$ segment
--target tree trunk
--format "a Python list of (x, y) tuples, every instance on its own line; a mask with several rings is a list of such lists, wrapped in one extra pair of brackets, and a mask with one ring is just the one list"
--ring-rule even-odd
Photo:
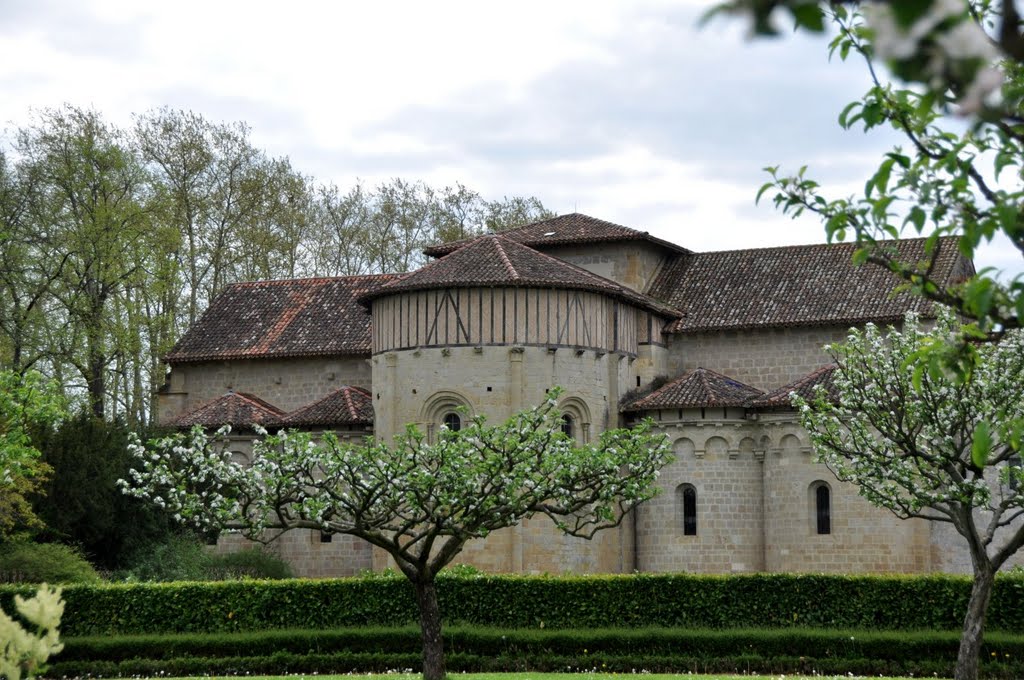
[(441, 625), (441, 619), (434, 580), (428, 582), (416, 582), (415, 587), (420, 616), (420, 620), (423, 650), (423, 680), (442, 680), (446, 677), (446, 673)]
[(995, 574), (988, 566), (980, 567), (976, 564), (973, 584), (963, 627), (954, 676), (955, 680), (976, 680), (977, 676), (985, 619), (993, 588)]

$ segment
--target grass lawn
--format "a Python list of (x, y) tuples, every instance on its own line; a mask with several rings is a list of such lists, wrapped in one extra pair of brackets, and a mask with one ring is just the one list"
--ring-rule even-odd
[[(705, 675), (683, 674), (626, 674), (592, 673), (450, 673), (449, 677), (455, 680), (622, 680), (629, 678), (648, 680), (751, 680), (760, 678), (766, 680), (866, 680), (865, 676), (852, 676), (848, 675), (834, 676), (766, 675)], [(422, 676), (417, 673), (388, 673), (382, 674), (314, 675), (270, 676), (245, 676), (245, 680), (420, 680)], [(184, 679), (163, 678), (160, 680), (217, 680), (218, 676), (206, 676), (202, 678)], [(909, 678), (886, 678), (870, 676), (876, 680), (913, 680)], [(229, 675), (228, 680), (238, 680)]]

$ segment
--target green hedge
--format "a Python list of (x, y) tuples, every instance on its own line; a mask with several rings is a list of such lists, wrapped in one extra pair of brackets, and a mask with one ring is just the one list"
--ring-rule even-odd
[[(444, 634), (450, 669), (467, 671), (556, 670), (743, 672), (920, 675), (949, 675), (955, 663), (959, 637), (954, 632), (874, 632), (803, 629), (752, 630), (612, 629), (578, 631), (558, 630), (517, 630), (453, 627)], [(386, 629), (370, 628), (327, 631), (283, 631), (208, 635), (190, 634), (69, 638), (47, 673), (52, 677), (218, 674), (373, 671), (419, 668), (420, 635), (414, 627)], [(1024, 677), (1024, 637), (997, 633), (990, 635), (983, 651), (986, 677)]]
[[(808, 627), (889, 630), (960, 630), (970, 587), (970, 579), (954, 576), (847, 576), (783, 574), (716, 576), (682, 574), (575, 577), (538, 577), (500, 576), (439, 578), (438, 589), (445, 622), (509, 628), (573, 628), (634, 627), (747, 628)], [(418, 620), (411, 584), (401, 578), (371, 578), (367, 579), (254, 581), (203, 583), (79, 585), (64, 588), (66, 607), (62, 629), (69, 636), (178, 632), (220, 632), (279, 629), (322, 629), (365, 626), (401, 626)], [(1024, 577), (999, 577), (988, 616), (988, 629), (1024, 632)], [(12, 594), (29, 589), (0, 586), (0, 605), (9, 611)]]

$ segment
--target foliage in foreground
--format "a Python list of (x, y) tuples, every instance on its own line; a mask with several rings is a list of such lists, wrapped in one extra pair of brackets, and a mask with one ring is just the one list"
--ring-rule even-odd
[(224, 429), (212, 438), (200, 429), (133, 447), (139, 466), (124, 485), (126, 492), (168, 508), (178, 519), (202, 529), (238, 528), (249, 539), (266, 540), (268, 530), (308, 529), (358, 537), (387, 552), (414, 588), (423, 636), (424, 678), (439, 680), (445, 675), (440, 616), (435, 576), (461, 552), (466, 543), (540, 514), (551, 518), (564, 534), (591, 539), (597, 531), (618, 526), (633, 507), (655, 495), (654, 481), (671, 456), (664, 435), (653, 433), (650, 420), (633, 428), (604, 431), (596, 444), (579, 445), (562, 430), (558, 388), (553, 388), (541, 405), (518, 413), (504, 423), (492, 427), (479, 415), (458, 431), (443, 428), (433, 442), (412, 426), (390, 443), (369, 439), (360, 444), (343, 443), (330, 433), (319, 435), (288, 431), (263, 435), (253, 443), (252, 464), (245, 466), (232, 462)]
[(59, 626), (64, 606), (60, 599), (60, 589), (51, 588), (43, 584), (33, 598), (14, 597), (15, 609), (27, 625), (25, 628), (0, 608), (0, 678), (5, 677), (9, 680), (20, 680), (21, 676), (30, 677), (36, 674), (51, 655), (61, 651), (63, 646), (59, 640)]
[(973, 573), (972, 593), (963, 620), (961, 651), (956, 677), (963, 679), (974, 677), (996, 573), (1024, 544), (1024, 474), (1020, 454), (1024, 430), (1024, 333), (1010, 330), (1000, 341), (977, 346), (971, 369), (963, 375), (930, 368), (918, 358), (961, 334), (960, 323), (949, 310), (940, 309), (933, 327), (925, 331), (915, 315), (907, 315), (902, 332), (891, 328), (886, 335), (870, 323), (864, 330), (852, 329), (846, 342), (828, 347), (837, 365), (832, 395), (821, 388), (813, 404), (795, 396), (803, 426), (809, 431), (814, 451), (842, 481), (853, 482), (866, 499), (904, 519), (917, 518), (951, 525), (968, 545)]

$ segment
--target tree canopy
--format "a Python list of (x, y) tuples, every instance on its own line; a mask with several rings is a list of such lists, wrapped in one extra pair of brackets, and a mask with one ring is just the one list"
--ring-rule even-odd
[(131, 128), (114, 126), (95, 110), (66, 106), (34, 112), (28, 124), (0, 136), (0, 369), (43, 371), (100, 418), (123, 418), (130, 427), (153, 423), (155, 392), (166, 376), (161, 359), (225, 286), (245, 280), (401, 272), (421, 266), (424, 245), (510, 227), (552, 215), (533, 197), (486, 198), (464, 185), (432, 187), (422, 182), (396, 178), (371, 187), (358, 182), (348, 189), (305, 175), (286, 158), (272, 157), (254, 144), (246, 124), (215, 122), (191, 112), (160, 108), (137, 115)]
[(985, 617), (995, 574), (1024, 544), (1024, 469), (1019, 453), (1023, 434), (1019, 425), (1024, 419), (1024, 332), (1011, 331), (999, 342), (980, 345), (974, 370), (967, 376), (931, 372), (915, 366), (915, 356), (935, 343), (943, 343), (960, 332), (960, 324), (950, 310), (943, 310), (934, 324), (923, 324), (915, 315), (908, 316), (901, 331), (890, 328), (886, 334), (872, 324), (850, 331), (847, 342), (828, 347), (838, 367), (834, 376), (835, 394), (821, 390), (816, 400), (810, 403), (796, 396), (803, 426), (809, 431), (814, 451), (842, 481), (853, 482), (867, 500), (905, 519), (918, 518), (951, 525), (965, 540), (973, 564), (974, 584), (966, 616), (955, 678), (975, 678)]
[(268, 540), (268, 530), (301, 528), (356, 536), (385, 551), (416, 588), (424, 643), (424, 676), (429, 680), (445, 676), (441, 624), (434, 582), (435, 575), (458, 555), (466, 543), (539, 514), (548, 516), (566, 534), (588, 538), (600, 530), (619, 525), (628, 511), (654, 494), (653, 481), (672, 455), (662, 435), (652, 434), (650, 421), (633, 428), (604, 431), (597, 444), (580, 446), (563, 432), (554, 389), (543, 404), (494, 427), (478, 415), (457, 432), (443, 428), (433, 443), (412, 426), (390, 443), (368, 440), (361, 444), (342, 443), (328, 432), (319, 438), (307, 433), (285, 431), (255, 440), (251, 466), (232, 462), (221, 431), (212, 437), (200, 429), (133, 447), (139, 466), (123, 484), (127, 492), (172, 510), (180, 520), (203, 529), (231, 527), (256, 540)]

